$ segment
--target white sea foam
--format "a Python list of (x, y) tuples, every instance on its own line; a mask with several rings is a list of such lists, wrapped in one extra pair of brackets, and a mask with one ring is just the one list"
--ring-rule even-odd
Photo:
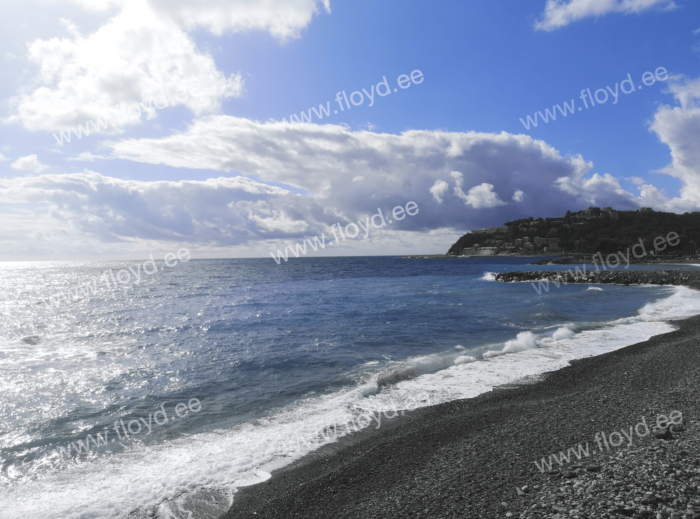
[[(14, 518), (48, 517), (76, 518), (93, 517), (121, 517), (135, 509), (155, 511), (160, 518), (215, 517), (227, 509), (234, 497), (233, 488), (265, 480), (271, 471), (351, 432), (351, 428), (377, 427), (378, 423), (361, 410), (382, 411), (393, 417), (400, 409), (410, 409), (479, 395), (501, 385), (566, 366), (570, 360), (605, 353), (674, 330), (666, 321), (700, 313), (700, 298), (697, 292), (683, 287), (674, 287), (669, 297), (644, 306), (636, 316), (617, 320), (599, 329), (579, 331), (572, 325), (560, 326), (545, 332), (521, 332), (507, 342), (492, 346), (492, 352), (480, 359), (466, 354), (463, 347), (390, 365), (386, 372), (369, 376), (376, 366), (369, 363), (363, 368), (369, 371), (365, 383), (330, 394), (306, 399), (267, 418), (224, 429), (183, 437), (155, 446), (129, 445), (122, 454), (96, 457), (79, 461), (44, 460), (41, 471), (34, 472), (32, 480), (0, 489), (0, 500), (3, 504), (3, 517)], [(386, 384), (380, 388), (382, 374)]]
[(503, 353), (510, 353), (523, 351), (534, 348), (538, 346), (537, 340), (532, 332), (527, 331), (518, 333), (515, 339), (507, 341), (503, 349)]
[(552, 335), (552, 339), (556, 341), (563, 339), (568, 339), (574, 336), (574, 331), (570, 325), (569, 326), (565, 326), (557, 329)]
[(603, 291), (603, 289), (598, 287), (591, 287), (587, 288), (587, 291)]
[(496, 281), (495, 273), (489, 272), (485, 272), (483, 276), (480, 278), (481, 280), (490, 281)]

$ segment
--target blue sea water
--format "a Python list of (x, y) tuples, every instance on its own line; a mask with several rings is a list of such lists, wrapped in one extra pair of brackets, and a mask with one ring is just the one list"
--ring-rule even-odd
[[(200, 517), (215, 517), (230, 505), (235, 488), (269, 478), (269, 471), (303, 455), (329, 440), (317, 434), (332, 425), (338, 437), (349, 432), (341, 427), (365, 409), (404, 410), (479, 394), (495, 386), (562, 367), (571, 359), (607, 352), (673, 329), (666, 321), (700, 313), (700, 299), (694, 291), (679, 287), (563, 285), (538, 294), (529, 283), (507, 284), (493, 282), (493, 272), (566, 268), (529, 266), (529, 258), (405, 259), (397, 257), (292, 259), (279, 265), (269, 259), (191, 260), (144, 275), (141, 262), (11, 262), (0, 266), (1, 307), (0, 320), (0, 500), (2, 517), (186, 517), (194, 509)], [(108, 269), (129, 269), (141, 276), (138, 284), (134, 276), (117, 290), (102, 283), (98, 292), (56, 306), (46, 299), (93, 283)], [(77, 453), (72, 444), (106, 432), (106, 444)], [(157, 425), (152, 419), (163, 410), (168, 423)], [(133, 428), (128, 439), (116, 422)], [(179, 402), (183, 416), (174, 413)]]

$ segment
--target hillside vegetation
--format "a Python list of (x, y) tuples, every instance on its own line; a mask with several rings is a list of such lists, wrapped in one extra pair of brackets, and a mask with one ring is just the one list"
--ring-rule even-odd
[(591, 207), (576, 213), (567, 212), (566, 216), (555, 218), (528, 218), (507, 222), (501, 227), (474, 230), (462, 236), (447, 253), (459, 255), (465, 248), (482, 247), (498, 247), (499, 253), (515, 253), (548, 252), (612, 253), (618, 251), (623, 251), (642, 240), (647, 251), (654, 251), (653, 240), (660, 236), (665, 238), (670, 233), (676, 233), (679, 238), (673, 240), (675, 247), (667, 247), (663, 252), (657, 251), (656, 255), (678, 255), (695, 251), (695, 243), (700, 242), (700, 212), (679, 214), (654, 211), (648, 208), (631, 211), (618, 211), (608, 208)]

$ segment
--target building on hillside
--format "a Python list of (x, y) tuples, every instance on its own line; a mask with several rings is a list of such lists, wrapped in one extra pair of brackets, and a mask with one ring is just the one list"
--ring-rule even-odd
[(499, 251), (499, 247), (482, 247), (477, 250), (476, 255), (479, 256), (493, 256), (497, 255)]
[(619, 220), (619, 212), (614, 210), (610, 207), (606, 207), (601, 210), (600, 208), (592, 206), (576, 213), (567, 213), (567, 215), (575, 219), (596, 220), (596, 219), (611, 220)]
[(619, 212), (614, 210), (610, 207), (604, 207), (601, 211), (601, 216), (606, 215), (611, 220), (619, 220)]
[(476, 229), (470, 231), (470, 233), (477, 234), (488, 234), (507, 233), (509, 230), (508, 226), (505, 225), (498, 227), (491, 226), (491, 227)]

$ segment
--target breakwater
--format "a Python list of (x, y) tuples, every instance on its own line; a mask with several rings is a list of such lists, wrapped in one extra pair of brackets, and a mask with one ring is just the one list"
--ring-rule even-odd
[(641, 270), (629, 271), (625, 270), (603, 271), (586, 271), (576, 268), (576, 270), (558, 271), (523, 271), (500, 273), (495, 275), (495, 280), (501, 282), (527, 282), (548, 280), (554, 283), (588, 283), (628, 285), (633, 284), (674, 285), (687, 285), (691, 282), (700, 280), (696, 270)]

